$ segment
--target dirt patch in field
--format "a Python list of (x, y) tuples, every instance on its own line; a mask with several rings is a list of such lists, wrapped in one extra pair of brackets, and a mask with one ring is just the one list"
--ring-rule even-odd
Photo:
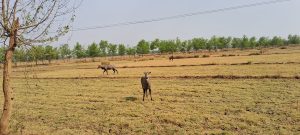
[[(300, 64), (300, 62), (253, 62), (253, 64), (250, 60), (249, 62), (239, 63), (214, 63), (200, 64), (194, 65), (196, 64), (191, 64), (175, 65), (167, 65), (151, 66), (126, 66), (116, 67), (119, 68), (144, 68), (148, 67), (152, 68), (167, 67), (184, 67), (201, 66), (207, 66), (224, 65), (234, 66), (237, 65), (270, 65), (275, 64), (279, 65), (286, 64)], [(85, 67), (83, 68), (76, 68), (79, 69), (96, 69), (93, 67), (94, 68), (89, 68)]]
[[(208, 75), (209, 76), (153, 76), (150, 78), (157, 79), (300, 79), (300, 76), (286, 76), (274, 75), (256, 76), (245, 76), (227, 75), (216, 75), (212, 76)], [(141, 78), (138, 76), (125, 76), (121, 77), (111, 76), (102, 76), (98, 77), (97, 76), (93, 77), (51, 77), (47, 78), (47, 77), (34, 78), (14, 77), (12, 78), (19, 79), (134, 79)]]
[(130, 96), (123, 98), (127, 101), (136, 101), (137, 99), (137, 97)]
[(272, 62), (274, 63), (270, 62), (258, 62), (254, 63), (250, 62), (245, 62), (243, 63), (233, 63), (229, 64), (223, 63), (225, 64), (220, 63), (216, 63), (200, 64), (196, 65), (192, 64), (188, 65), (172, 65), (156, 66), (127, 66), (117, 67), (120, 68), (137, 68), (152, 67), (179, 67), (194, 66), (205, 66), (220, 65), (252, 65), (250, 64), (257, 65), (263, 65), (278, 64), (300, 64), (300, 62)]

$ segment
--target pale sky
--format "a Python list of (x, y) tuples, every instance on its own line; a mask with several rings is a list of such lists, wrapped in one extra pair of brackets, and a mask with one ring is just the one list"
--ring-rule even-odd
[[(168, 20), (157, 22), (147, 23), (134, 25), (100, 29), (96, 29), (72, 32), (54, 44), (60, 44), (67, 43), (72, 47), (77, 41), (86, 46), (94, 42), (98, 43), (102, 40), (107, 40), (110, 42), (118, 44), (121, 43), (132, 46), (136, 44), (139, 40), (144, 39), (150, 41), (156, 38), (163, 39), (174, 39), (178, 37), (181, 39), (189, 39), (197, 37), (203, 37), (208, 38), (214, 35), (219, 36), (230, 36), (241, 37), (242, 35), (253, 36), (280, 36), (287, 37), (288, 34), (296, 34), (300, 35), (300, 0), (290, 0), (292, 1), (273, 4), (216, 13), (195, 16), (184, 18)], [(182, 14), (222, 8), (267, 1), (271, 0), (83, 0), (81, 7), (77, 10), (76, 19), (73, 25), (74, 28), (81, 28), (93, 26), (100, 26), (124, 22), (144, 20)]]

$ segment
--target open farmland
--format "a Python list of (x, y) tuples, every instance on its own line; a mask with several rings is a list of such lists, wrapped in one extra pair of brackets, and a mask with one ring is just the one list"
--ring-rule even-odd
[[(20, 66), (15, 68), (13, 74), (13, 89), (15, 94), (14, 107), (11, 126), (12, 133), (17, 134), (137, 134), (300, 134), (300, 47), (289, 47), (285, 49), (269, 49), (267, 53), (262, 55), (248, 55), (259, 50), (246, 50), (242, 51), (234, 50), (222, 52), (204, 52), (211, 57), (202, 58), (176, 59), (172, 63), (165, 57), (152, 57), (148, 60), (127, 59), (110, 62), (118, 67), (119, 74), (113, 75), (110, 70), (108, 75), (103, 75), (101, 70), (95, 68), (101, 62), (90, 62), (82, 63), (72, 59), (68, 62), (55, 62), (50, 65), (42, 65), (31, 67)], [(142, 101), (142, 90), (140, 84), (140, 79), (144, 71), (152, 71), (151, 77), (154, 102), (146, 98), (145, 102)], [(196, 55), (203, 56), (202, 52)], [(236, 56), (227, 56), (232, 53)]]

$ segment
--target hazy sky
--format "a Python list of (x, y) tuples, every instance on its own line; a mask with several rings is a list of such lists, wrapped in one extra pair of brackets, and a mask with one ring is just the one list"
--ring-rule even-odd
[[(196, 37), (210, 37), (214, 35), (221, 36), (235, 36), (239, 37), (243, 35), (254, 36), (274, 36), (276, 35), (285, 37), (289, 34), (300, 34), (300, 0), (290, 0), (292, 1), (247, 8), (223, 12), (194, 16), (185, 18), (168, 20), (164, 21), (126, 26), (72, 32), (56, 44), (69, 43), (72, 47), (77, 41), (86, 46), (93, 42), (99, 43), (100, 40), (107, 40), (110, 42), (118, 44), (121, 43), (132, 46), (136, 44), (140, 39), (153, 40), (156, 38), (163, 39), (174, 39), (178, 37), (181, 39), (190, 39)], [(84, 0), (81, 6), (77, 11), (73, 28), (80, 28), (92, 26), (100, 26), (122, 22), (135, 21), (163, 17), (181, 14), (215, 9), (259, 2), (268, 1), (270, 0)]]

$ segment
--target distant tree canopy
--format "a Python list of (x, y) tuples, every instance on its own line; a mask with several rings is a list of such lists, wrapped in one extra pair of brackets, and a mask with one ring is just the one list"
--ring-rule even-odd
[(150, 53), (150, 46), (148, 42), (144, 40), (143, 40), (139, 41), (139, 43), (137, 45), (137, 49), (136, 50), (137, 54), (146, 54)]
[(59, 49), (60, 53), (60, 55), (62, 59), (69, 58), (71, 57), (71, 53), (72, 53), (70, 49), (68, 44), (66, 44), (62, 45)]
[(117, 45), (113, 44), (110, 43), (108, 46), (108, 54), (111, 56), (116, 56), (117, 54)]
[(270, 43), (270, 40), (266, 37), (260, 37), (258, 41), (258, 46), (261, 47), (268, 47)]
[(100, 54), (100, 56), (106, 56), (107, 54), (108, 45), (109, 45), (108, 41), (101, 40), (99, 44)]
[(127, 55), (135, 55), (136, 53), (136, 48), (134, 47), (128, 47), (126, 50)]
[(154, 50), (158, 48), (160, 41), (159, 39), (155, 39), (155, 40), (151, 42), (150, 46), (150, 50)]
[(118, 55), (122, 56), (126, 54), (126, 49), (125, 45), (121, 44), (118, 46)]
[(84, 58), (86, 55), (86, 51), (82, 45), (78, 42), (77, 42), (73, 50), (73, 56), (77, 58)]
[[(49, 45), (45, 46), (45, 55), (46, 61), (47, 59), (50, 64), (51, 62), (51, 60), (56, 59), (58, 59), (59, 55), (58, 50), (57, 52), (57, 48), (55, 48)], [(66, 50), (65, 51), (70, 51), (66, 48), (64, 48), (68, 50)], [(65, 52), (64, 52), (65, 55), (67, 53)], [(67, 52), (68, 53), (70, 52)]]
[[(156, 39), (152, 41), (140, 40), (136, 46), (129, 47), (128, 45), (120, 44), (114, 44), (104, 40), (101, 40), (99, 44), (93, 43), (86, 47), (78, 42), (75, 44), (73, 49), (70, 49), (69, 44), (64, 44), (58, 47), (53, 47), (49, 45), (44, 46), (40, 45), (38, 46), (34, 46), (28, 49), (20, 48), (16, 48), (15, 54), (13, 60), (14, 62), (31, 61), (42, 61), (47, 60), (50, 64), (53, 59), (77, 58), (96, 57), (114, 56), (133, 55), (140, 55), (152, 53), (159, 53), (186, 52), (204, 50), (208, 50), (208, 51), (220, 49), (235, 48), (244, 49), (253, 48), (274, 47), (286, 45), (300, 45), (300, 36), (296, 35), (289, 35), (287, 39), (277, 36), (271, 38), (267, 37), (247, 37), (245, 34), (242, 38), (232, 37), (221, 37), (213, 36), (209, 39), (201, 38), (194, 38), (190, 40), (180, 40), (178, 37), (174, 40), (164, 40)], [(4, 56), (4, 49), (2, 46), (0, 49), (0, 62), (3, 62)]]
[(288, 44), (300, 44), (300, 36), (298, 35), (289, 35), (288, 38)]
[(92, 44), (88, 46), (87, 52), (88, 56), (92, 57), (96, 57), (99, 56), (100, 52), (100, 51), (97, 44), (96, 43), (92, 43)]

